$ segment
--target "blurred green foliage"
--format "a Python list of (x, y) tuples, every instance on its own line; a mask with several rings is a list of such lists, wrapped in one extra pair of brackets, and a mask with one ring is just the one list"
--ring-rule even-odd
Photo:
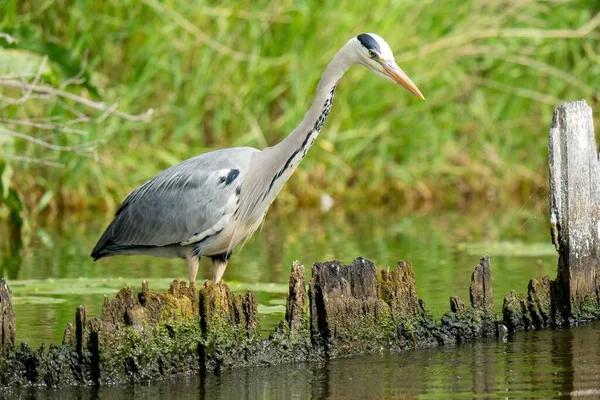
[[(381, 34), (396, 52), (396, 60), (425, 94), (425, 102), (357, 67), (340, 82), (332, 114), (312, 151), (281, 194), (283, 204), (313, 203), (325, 192), (338, 199), (351, 201), (413, 203), (434, 200), (453, 205), (475, 197), (495, 201), (547, 194), (547, 132), (553, 109), (561, 101), (585, 98), (598, 110), (597, 91), (600, 86), (599, 1), (480, 0), (439, 2), (428, 0), (370, 2), (332, 1), (274, 1), (196, 2), (177, 0), (36, 1), (8, 0), (0, 14), (0, 32), (11, 33), (19, 42), (11, 47), (48, 56), (51, 67), (58, 82), (79, 73), (80, 82), (68, 90), (135, 114), (153, 108), (156, 114), (149, 123), (114, 119), (78, 124), (88, 135), (74, 139), (58, 134), (48, 139), (57, 144), (99, 141), (94, 159), (37, 147), (28, 141), (1, 138), (4, 153), (32, 157), (53, 153), (64, 168), (7, 159), (15, 171), (15, 185), (31, 209), (45, 196), (50, 207), (114, 207), (131, 189), (168, 166), (199, 153), (227, 146), (265, 146), (274, 144), (291, 132), (310, 104), (317, 83), (328, 61), (350, 37), (366, 31)], [(51, 103), (44, 109), (14, 105), (0, 111), (11, 118), (69, 113), (68, 104)]]
[(0, 208), (0, 221), (5, 220), (8, 222), (5, 228), (0, 230), (3, 238), (0, 242), (0, 267), (12, 278), (16, 277), (22, 261), (22, 256), (21, 251), (23, 247), (22, 232), (24, 227), (23, 212), (23, 202), (19, 194), (12, 185), (12, 177), (13, 171), (4, 161), (0, 159), (0, 204), (4, 206)]

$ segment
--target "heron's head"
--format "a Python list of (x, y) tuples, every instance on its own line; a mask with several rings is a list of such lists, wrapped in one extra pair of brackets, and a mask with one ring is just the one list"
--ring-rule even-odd
[(364, 33), (357, 36), (355, 41), (355, 46), (358, 53), (358, 62), (366, 67), (374, 73), (388, 80), (399, 84), (418, 97), (424, 99), (419, 89), (396, 63), (392, 52), (387, 42), (377, 34), (371, 33)]

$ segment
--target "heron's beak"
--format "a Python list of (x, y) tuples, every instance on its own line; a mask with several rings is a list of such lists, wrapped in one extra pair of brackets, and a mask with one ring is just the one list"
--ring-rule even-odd
[(393, 61), (382, 61), (381, 64), (384, 69), (385, 73), (394, 81), (401, 85), (409, 91), (424, 101), (425, 98), (417, 87), (398, 65)]

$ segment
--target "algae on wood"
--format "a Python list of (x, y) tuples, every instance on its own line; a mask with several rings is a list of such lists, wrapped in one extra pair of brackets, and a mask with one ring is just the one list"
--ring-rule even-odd
[(521, 294), (517, 294), (514, 290), (504, 296), (503, 311), (503, 318), (505, 323), (510, 331), (515, 331), (528, 329), (531, 325), (532, 321), (529, 310), (526, 298)]
[(161, 293), (150, 292), (147, 281), (142, 283), (142, 291), (135, 297), (130, 287), (121, 289), (113, 299), (105, 297), (100, 319), (105, 323), (113, 324), (124, 323), (128, 325), (154, 324), (166, 321), (173, 321), (190, 319), (198, 315), (198, 303), (194, 286), (188, 287), (184, 281), (177, 279), (172, 282), (168, 291)]
[(140, 294), (134, 296), (129, 288), (122, 289), (115, 299), (105, 301), (103, 308), (103, 319), (89, 319), (84, 307), (80, 306), (76, 310), (75, 333), (70, 323), (66, 328), (62, 346), (51, 346), (47, 351), (43, 346), (34, 352), (25, 343), (18, 347), (4, 347), (4, 353), (0, 360), (0, 384), (7, 386), (32, 384), (49, 386), (110, 384), (145, 380), (199, 370), (197, 350), (200, 339), (200, 330), (197, 318), (196, 296), (181, 281), (175, 280), (168, 291), (163, 293), (151, 293), (145, 283)]
[(545, 276), (540, 278), (529, 280), (527, 296), (517, 294), (514, 290), (505, 295), (503, 306), (503, 315), (504, 321), (509, 331), (513, 331), (524, 330), (532, 328), (539, 329), (558, 326), (565, 324), (564, 313), (566, 307), (564, 303), (564, 297), (560, 295), (560, 287), (557, 281), (552, 281), (549, 277)]
[[(145, 282), (139, 294), (134, 295), (130, 288), (124, 288), (112, 299), (105, 299), (101, 318), (89, 319), (84, 306), (77, 307), (74, 333), (72, 325), (66, 327), (62, 346), (33, 351), (25, 345), (9, 351), (0, 361), (0, 380), (4, 385), (31, 384), (54, 386), (84, 384), (102, 385), (123, 382), (136, 382), (180, 373), (201, 371), (216, 372), (224, 368), (275, 364), (284, 362), (316, 360), (386, 350), (398, 350), (456, 342), (495, 333), (497, 317), (485, 309), (465, 306), (455, 299), (452, 313), (445, 315), (440, 326), (436, 323), (422, 300), (418, 299), (411, 262), (400, 261), (394, 270), (377, 271), (373, 263), (358, 257), (351, 265), (343, 265), (338, 261), (314, 263), (308, 306), (303, 266), (295, 261), (290, 275), (286, 317), (265, 341), (261, 336), (256, 300), (252, 291), (242, 295), (231, 293), (226, 285), (207, 282), (199, 292), (198, 307), (194, 307), (195, 291), (176, 279), (166, 293), (152, 293)], [(474, 304), (485, 304), (485, 294), (491, 287), (489, 262), (484, 258), (478, 267), (482, 278), (472, 278)]]
[(307, 315), (308, 299), (305, 284), (305, 273), (304, 266), (297, 261), (293, 261), (292, 269), (289, 280), (289, 287), (288, 296), (286, 302), (286, 310), (285, 319), (291, 332), (296, 332), (306, 324), (307, 320)]
[(547, 275), (538, 279), (533, 279), (529, 282), (528, 289), (528, 295), (527, 302), (530, 313), (532, 325), (538, 328), (544, 328), (548, 326), (552, 326), (557, 318), (554, 315), (552, 307), (552, 287), (553, 283)]
[(206, 282), (199, 292), (200, 325), (202, 334), (202, 340), (199, 346), (200, 361), (202, 368), (212, 371), (218, 371), (222, 368), (247, 365), (249, 357), (256, 351), (261, 341), (256, 299), (252, 291), (248, 291), (246, 295), (232, 294), (227, 286), (223, 283), (215, 284), (211, 282)]
[(489, 257), (486, 255), (481, 258), (479, 263), (475, 268), (471, 276), (470, 291), (470, 297), (471, 307), (466, 308), (461, 299), (455, 296), (450, 298), (451, 312), (445, 314), (442, 318), (442, 323), (440, 336), (440, 343), (453, 342), (455, 341), (460, 342), (483, 336), (498, 336), (499, 332), (499, 319), (493, 309), (492, 285), (491, 276), (491, 269)]
[(285, 320), (281, 322), (270, 335), (262, 354), (262, 361), (265, 363), (272, 363), (274, 359), (280, 362), (305, 361), (322, 359), (322, 354), (316, 354), (313, 350), (311, 339), (309, 307), (309, 302), (306, 290), (305, 277), (305, 267), (295, 260), (292, 265), (292, 269), (289, 280), (288, 293), (286, 304)]
[(91, 361), (92, 378), (95, 382), (104, 383), (144, 380), (159, 376), (197, 370), (198, 366), (197, 348), (200, 337), (197, 319), (196, 295), (194, 288), (188, 288), (185, 282), (175, 279), (167, 292), (151, 293), (146, 282), (142, 283), (142, 291), (135, 296), (129, 287), (122, 289), (114, 299), (105, 298), (101, 318), (92, 320), (85, 324), (86, 332), (82, 336), (88, 340), (84, 343)]
[(331, 357), (350, 352), (368, 352), (381, 345), (381, 341), (388, 341), (388, 333), (381, 329), (390, 319), (389, 307), (378, 297), (376, 268), (373, 263), (363, 258), (356, 258), (351, 265), (343, 265), (338, 261), (318, 263), (313, 265), (310, 287), (311, 328), (313, 345), (319, 351), (324, 351), (327, 356)]
[(417, 296), (414, 274), (411, 261), (401, 261), (397, 263), (397, 268), (392, 270), (382, 270), (379, 285), (379, 294), (382, 299), (391, 309), (392, 316), (398, 320), (412, 317), (419, 311), (419, 302)]
[(451, 312), (456, 313), (461, 312), (465, 310), (465, 305), (463, 301), (457, 296), (451, 296), (450, 300), (450, 304)]

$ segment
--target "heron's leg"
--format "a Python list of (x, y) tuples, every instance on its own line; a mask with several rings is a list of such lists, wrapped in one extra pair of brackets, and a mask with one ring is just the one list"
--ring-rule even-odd
[(214, 261), (213, 259), (213, 281), (215, 284), (220, 282), (227, 266), (228, 261), (226, 260), (219, 260), (215, 259)]
[(197, 274), (199, 266), (199, 257), (196, 256), (193, 251), (191, 251), (191, 250), (187, 252), (186, 257), (188, 268), (188, 274), (189, 280), (191, 285), (195, 285), (196, 279)]
[(223, 253), (211, 256), (210, 257), (213, 261), (213, 282), (216, 284), (220, 282), (227, 266), (231, 253), (227, 252), (228, 253)]

